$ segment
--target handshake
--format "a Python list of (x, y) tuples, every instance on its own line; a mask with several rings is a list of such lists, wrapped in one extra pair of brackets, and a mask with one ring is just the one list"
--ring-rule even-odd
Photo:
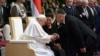
[(59, 39), (59, 34), (55, 33), (53, 35), (52, 33), (51, 41), (55, 41), (55, 40)]

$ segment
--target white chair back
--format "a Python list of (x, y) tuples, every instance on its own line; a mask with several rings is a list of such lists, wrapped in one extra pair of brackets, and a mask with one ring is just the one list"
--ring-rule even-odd
[(23, 28), (22, 21), (21, 17), (10, 17), (9, 19), (11, 32), (11, 39), (14, 40), (20, 40), (21, 37), (23, 33)]

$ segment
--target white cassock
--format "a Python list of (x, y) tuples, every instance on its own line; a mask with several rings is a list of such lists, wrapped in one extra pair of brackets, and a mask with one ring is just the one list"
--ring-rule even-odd
[(40, 25), (36, 19), (33, 20), (35, 21), (30, 22), (26, 29), (24, 33), (25, 36), (29, 36), (30, 39), (35, 41), (35, 43), (31, 44), (28, 45), (36, 52), (36, 56), (54, 56), (54, 54), (52, 50), (46, 46), (46, 43), (48, 43), (52, 40), (49, 39), (53, 36), (52, 35), (48, 35), (43, 29), (41, 25)]

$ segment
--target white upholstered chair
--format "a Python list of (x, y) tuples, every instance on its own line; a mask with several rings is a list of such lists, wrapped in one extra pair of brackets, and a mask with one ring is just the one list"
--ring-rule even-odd
[(11, 32), (11, 39), (14, 40), (20, 40), (21, 37), (23, 33), (23, 29), (22, 20), (20, 17), (10, 17), (9, 20)]
[(20, 17), (10, 17), (9, 19), (11, 31), (11, 40), (8, 41), (10, 42), (6, 45), (5, 50), (5, 56), (35, 56), (35, 54), (34, 50), (30, 49), (28, 46), (29, 43), (34, 43), (34, 41), (28, 40), (21, 40), (22, 34), (23, 34), (23, 30), (22, 21)]

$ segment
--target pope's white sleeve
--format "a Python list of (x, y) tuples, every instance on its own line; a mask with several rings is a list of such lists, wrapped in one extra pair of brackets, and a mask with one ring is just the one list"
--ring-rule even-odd
[(49, 43), (51, 40), (52, 35), (43, 35), (45, 36), (38, 37), (34, 37), (33, 36), (34, 40), (36, 40), (42, 43)]
[(30, 24), (29, 24), (25, 31), (24, 30), (24, 35), (31, 37), (32, 39), (38, 41), (42, 43), (49, 43), (51, 40), (52, 35), (48, 35), (39, 24), (36, 23), (38, 22), (34, 22)]

